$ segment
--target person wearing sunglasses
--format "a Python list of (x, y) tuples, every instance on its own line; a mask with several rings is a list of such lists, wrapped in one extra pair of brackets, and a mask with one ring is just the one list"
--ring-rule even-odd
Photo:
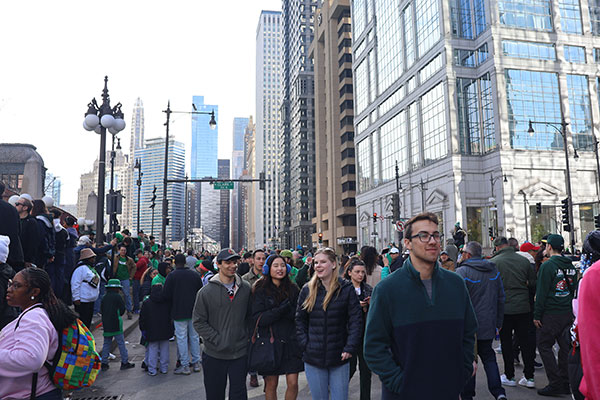
[(21, 224), (20, 239), (23, 252), (24, 262), (24, 266), (27, 267), (35, 264), (35, 260), (37, 252), (37, 244), (40, 239), (36, 218), (30, 215), (33, 205), (26, 197), (21, 196), (15, 204), (15, 208), (19, 215)]
[[(410, 253), (403, 266), (377, 285), (372, 293), (366, 327), (364, 343), (364, 357), (372, 371), (379, 376), (382, 382), (382, 399), (414, 399), (458, 400), (460, 393), (476, 367), (474, 360), (475, 335), (478, 325), (465, 283), (458, 274), (441, 268), (438, 259), (441, 252), (441, 234), (438, 230), (438, 218), (434, 213), (424, 212), (410, 219), (405, 226), (404, 246)], [(422, 384), (426, 381), (436, 383), (430, 385)]]

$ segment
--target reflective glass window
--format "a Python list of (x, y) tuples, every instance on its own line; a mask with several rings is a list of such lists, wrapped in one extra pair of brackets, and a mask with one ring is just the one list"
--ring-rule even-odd
[(560, 22), (562, 31), (569, 33), (576, 34), (582, 34), (582, 30), (581, 13), (579, 0), (559, 0), (559, 6), (561, 18)]
[(457, 78), (457, 94), (460, 150), (462, 154), (485, 154), (496, 147), (494, 124), (494, 115), (492, 89), (490, 74), (486, 74), (478, 79), (464, 78)]
[(438, 7), (438, 0), (415, 0), (416, 22), (416, 32), (418, 56), (421, 57), (440, 39), (440, 14)]
[(485, 43), (477, 49), (477, 63), (480, 64), (484, 62), (488, 57), (488, 48), (487, 43)]
[(486, 27), (485, 6), (485, 0), (473, 0), (475, 25), (475, 30), (476, 36), (478, 36), (485, 31)]
[(445, 104), (445, 92), (443, 83), (440, 83), (423, 95), (421, 99), (422, 124), (423, 146), (424, 160), (426, 164), (446, 156), (448, 152), (447, 143), (446, 114)]
[(484, 75), (479, 80), (481, 97), (481, 108), (483, 132), (483, 152), (486, 153), (494, 149), (496, 146), (495, 125), (494, 120), (494, 99), (490, 75), (489, 73)]
[(567, 62), (578, 63), (585, 63), (585, 48), (578, 46), (572, 46), (564, 45), (564, 57)]
[(600, 35), (600, 0), (589, 0), (588, 3), (590, 21), (591, 29), (592, 34), (596, 35)]
[(380, 145), (379, 135), (379, 131), (375, 131), (371, 136), (372, 161), (373, 165), (373, 187), (379, 186), (380, 180), (380, 174), (379, 163), (380, 157), (379, 153), (381, 148)]
[(380, 130), (381, 146), (381, 158), (382, 184), (395, 178), (395, 163), (398, 162), (399, 174), (402, 175), (408, 171), (408, 155), (406, 123), (406, 112), (403, 110), (381, 126)]
[(391, 95), (384, 101), (383, 101), (379, 107), (379, 115), (384, 115), (395, 106), (402, 100), (404, 96), (404, 92), (403, 87), (400, 87)]
[(366, 137), (360, 142), (356, 144), (357, 153), (358, 187), (358, 192), (364, 192), (372, 188), (371, 171), (371, 159), (370, 138)]
[(546, 31), (552, 31), (551, 4), (551, 0), (499, 0), (498, 6), (501, 24), (514, 27), (526, 29)]
[(357, 136), (368, 128), (369, 124), (369, 118), (365, 118), (362, 120), (357, 124), (356, 123), (355, 135)]
[(472, 13), (470, 2), (469, 0), (451, 0), (451, 19), (453, 35), (462, 38), (473, 39), (475, 35), (473, 34)]
[(405, 54), (406, 64), (406, 69), (410, 68), (413, 64), (415, 60), (414, 28), (413, 27), (413, 8), (411, 2), (403, 11), (404, 33)]
[(503, 55), (511, 57), (543, 60), (556, 60), (556, 52), (554, 44), (545, 43), (529, 42), (509, 40), (503, 40), (502, 43)]
[(418, 106), (417, 102), (413, 102), (408, 108), (408, 118), (409, 122), (408, 126), (409, 134), (409, 140), (411, 152), (410, 157), (410, 166), (412, 170), (417, 169), (421, 165), (420, 146), (419, 124), (418, 121)]
[(352, 23), (354, 30), (354, 38), (357, 39), (363, 32), (366, 25), (366, 4), (367, 0), (352, 0)]
[(594, 62), (596, 63), (600, 63), (600, 48), (594, 48), (593, 51)]
[(354, 83), (354, 96), (355, 112), (357, 116), (367, 107), (368, 103), (368, 62), (366, 57), (355, 69)]
[(442, 54), (440, 53), (433, 59), (424, 67), (419, 71), (419, 81), (421, 85), (425, 82), (439, 70), (442, 68)]
[(369, 103), (374, 101), (377, 94), (376, 70), (375, 53), (374, 51), (371, 51), (368, 56), (369, 66)]
[(460, 66), (474, 68), (477, 66), (477, 56), (476, 51), (464, 49), (454, 49), (454, 64)]
[(376, 0), (377, 24), (377, 34), (378, 38), (377, 45), (378, 91), (382, 93), (394, 82), (400, 77), (403, 69), (401, 31), (401, 22), (398, 13), (398, 7), (394, 2), (385, 0)]
[(558, 77), (556, 73), (508, 69), (505, 73), (507, 95), (508, 117), (510, 140), (512, 148), (519, 149), (544, 150), (555, 150), (563, 148), (561, 135), (551, 126), (544, 124), (534, 124), (534, 134), (528, 134), (528, 120), (549, 122), (560, 125), (561, 121), (561, 113)]
[(571, 133), (574, 147), (578, 149), (592, 149), (592, 126), (591, 109), (588, 85), (588, 80), (587, 76), (581, 75), (566, 75), (567, 83), (569, 103), (570, 122), (569, 129)]

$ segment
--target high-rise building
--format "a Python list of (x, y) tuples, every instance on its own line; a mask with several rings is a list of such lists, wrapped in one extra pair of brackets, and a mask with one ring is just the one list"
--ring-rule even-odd
[(314, 85), (313, 66), (308, 55), (309, 46), (314, 36), (314, 15), (318, 1), (314, 0), (282, 0), (282, 12), (281, 89), (281, 103), (280, 143), (278, 157), (280, 173), (278, 190), (281, 194), (280, 205), (280, 225), (279, 234), (282, 249), (298, 246), (312, 247), (311, 234), (316, 231), (312, 221), (316, 215), (315, 200), (314, 113)]
[(54, 206), (59, 206), (61, 201), (61, 179), (53, 174), (47, 172), (46, 174), (44, 186), (45, 195), (51, 196), (54, 202)]
[[(231, 175), (233, 179), (239, 179), (243, 174), (245, 168), (244, 149), (244, 136), (249, 122), (249, 118), (234, 118), (233, 129), (233, 149), (231, 163)], [(243, 228), (240, 224), (243, 214), (243, 198), (242, 194), (243, 188), (243, 184), (236, 182), (231, 194), (231, 230), (230, 234), (231, 242), (231, 247), (237, 250), (243, 247), (244, 239), (244, 232)]]
[[(401, 218), (408, 218), (424, 210), (436, 213), (440, 220), (440, 230), (447, 238), (457, 222), (468, 232), (468, 238), (491, 248), (491, 236), (512, 236), (521, 241), (538, 241), (544, 233), (562, 232), (559, 202), (567, 196), (566, 162), (561, 123), (563, 116), (566, 123), (567, 158), (570, 162), (575, 238), (578, 244), (593, 227), (593, 215), (598, 214), (598, 182), (593, 148), (600, 118), (597, 63), (600, 45), (600, 2), (584, 0), (580, 2), (538, 0), (533, 7), (513, 0), (463, 1), (408, 0), (398, 4), (385, 0), (354, 0), (352, 9), (354, 98), (358, 185), (357, 210), (360, 243), (385, 246), (394, 239), (392, 220), (392, 195), (399, 192)], [(539, 201), (541, 214), (534, 207)], [(397, 165), (399, 178), (395, 179)]]
[[(231, 190), (220, 190), (220, 199), (219, 203), (220, 207), (220, 233), (219, 240), (222, 248), (226, 248), (230, 247), (230, 202)], [(218, 179), (230, 179), (230, 175), (231, 169), (230, 164), (230, 160), (226, 159), (218, 159)]]
[(281, 49), (282, 30), (281, 25), (281, 11), (262, 11), (259, 18), (256, 40), (256, 128), (255, 144), (256, 174), (264, 172), (266, 179), (271, 179), (266, 184), (266, 189), (262, 191), (255, 191), (255, 210), (256, 246), (268, 245), (274, 247), (278, 247), (279, 213), (280, 207), (279, 167), (281, 162), (279, 142), (280, 122), (279, 105), (280, 101), (281, 63), (282, 58)]
[[(242, 192), (244, 208), (242, 220), (245, 234), (245, 246), (250, 250), (258, 248), (259, 244), (256, 239), (256, 231), (255, 227), (256, 221), (256, 215), (255, 217), (256, 208), (255, 204), (258, 198), (255, 193), (258, 191), (256, 184), (244, 184)], [(255, 126), (251, 117), (245, 133), (244, 140), (245, 175), (252, 177), (256, 177), (255, 138)]]
[(355, 199), (356, 184), (354, 157), (347, 154), (349, 150), (354, 152), (353, 101), (352, 93), (338, 91), (341, 85), (352, 84), (351, 24), (349, 0), (341, 0), (336, 2), (323, 2), (322, 7), (316, 11), (318, 24), (315, 24), (315, 37), (309, 49), (310, 56), (314, 63), (315, 87), (315, 132), (316, 216), (313, 221), (316, 227), (312, 242), (318, 242), (322, 234), (322, 245), (336, 249), (337, 253), (357, 252), (356, 214)]
[[(141, 214), (140, 221), (141, 229), (147, 234), (154, 235), (160, 241), (162, 217), (162, 199), (164, 175), (165, 138), (146, 139), (144, 148), (138, 149), (136, 153), (141, 161), (143, 176), (141, 190)], [(168, 242), (183, 240), (185, 199), (184, 183), (169, 183), (167, 188), (168, 214), (169, 222), (166, 233)], [(185, 179), (185, 145), (171, 137), (169, 141), (167, 179)], [(154, 187), (156, 187), (156, 198), (154, 212), (150, 207)]]
[(129, 167), (127, 171), (127, 176), (123, 177), (128, 181), (127, 185), (124, 189), (123, 212), (121, 225), (130, 229), (131, 232), (137, 229), (137, 188), (136, 184), (137, 178), (137, 172), (134, 168), (138, 155), (136, 152), (144, 146), (145, 125), (144, 122), (144, 108), (142, 100), (138, 97), (135, 102), (132, 111), (129, 154)]

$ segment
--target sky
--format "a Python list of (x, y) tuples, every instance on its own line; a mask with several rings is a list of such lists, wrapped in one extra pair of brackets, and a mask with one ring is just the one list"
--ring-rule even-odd
[[(255, 62), (256, 30), (261, 10), (281, 10), (281, 0), (244, 0), (216, 1), (199, 0), (141, 1), (137, 0), (92, 2), (67, 0), (56, 2), (35, 0), (4, 2), (0, 5), (0, 33), (3, 57), (0, 61), (0, 143), (28, 143), (34, 145), (43, 158), (48, 171), (62, 180), (61, 204), (75, 204), (81, 174), (90, 171), (99, 154), (100, 136), (84, 130), (82, 124), (88, 104), (94, 96), (100, 105), (105, 74), (109, 77), (108, 86), (112, 106), (122, 102), (127, 126), (119, 135), (123, 149), (128, 153), (131, 122), (131, 111), (136, 98), (140, 97), (144, 103), (146, 138), (164, 136), (165, 109), (169, 100), (173, 111), (191, 111), (192, 95), (204, 95), (206, 104), (219, 104), (219, 158), (231, 158), (233, 118), (255, 115)], [(185, 144), (188, 170), (191, 128), (190, 115), (172, 113), (170, 133)]]

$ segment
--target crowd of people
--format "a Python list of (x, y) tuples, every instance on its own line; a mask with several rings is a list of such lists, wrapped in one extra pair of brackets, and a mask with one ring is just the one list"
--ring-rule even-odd
[[(78, 317), (91, 331), (95, 314), (102, 322), (101, 370), (109, 370), (113, 338), (118, 344), (122, 370), (136, 367), (129, 360), (123, 329), (123, 319), (139, 314), (139, 327), (146, 352), (142, 367), (150, 377), (170, 372), (183, 376), (202, 371), (206, 399), (224, 399), (228, 385), (230, 399), (247, 399), (247, 383), (258, 388), (262, 376), (265, 399), (276, 399), (280, 375), (285, 377), (285, 400), (297, 398), (299, 374), (304, 371), (312, 399), (348, 399), (349, 381), (358, 370), (361, 400), (370, 399), (372, 373), (382, 381), (382, 399), (474, 399), (478, 358), (485, 369), (489, 391), (497, 399), (507, 399), (506, 385), (535, 389), (536, 350), (538, 350), (549, 384), (537, 391), (540, 395), (572, 394), (575, 399), (600, 399), (600, 347), (594, 337), (600, 326), (600, 303), (597, 288), (600, 283), (600, 230), (588, 234), (578, 263), (563, 255), (564, 241), (561, 235), (549, 234), (539, 243), (518, 243), (514, 238), (495, 238), (493, 255), (485, 258), (481, 244), (469, 239), (458, 223), (454, 230), (455, 236), (443, 245), (436, 215), (422, 212), (406, 223), (402, 247), (391, 246), (379, 252), (375, 247), (364, 246), (357, 255), (339, 255), (329, 248), (319, 248), (313, 254), (304, 249), (260, 250), (239, 254), (228, 248), (215, 253), (160, 249), (153, 237), (121, 231), (110, 243), (95, 246), (92, 232), (78, 232), (74, 220), (61, 217), (59, 210), (48, 210), (43, 201), (21, 197), (14, 206), (0, 200), (0, 398), (62, 399), (62, 393), (52, 383), (45, 364), (55, 357), (60, 332)], [(177, 364), (170, 366), (169, 339), (176, 341)], [(523, 376), (517, 381), (514, 364), (523, 361)], [(504, 373), (500, 374), (495, 350), (502, 353)], [(493, 349), (494, 338), (500, 338), (500, 348)], [(558, 359), (552, 349), (558, 344)]]

